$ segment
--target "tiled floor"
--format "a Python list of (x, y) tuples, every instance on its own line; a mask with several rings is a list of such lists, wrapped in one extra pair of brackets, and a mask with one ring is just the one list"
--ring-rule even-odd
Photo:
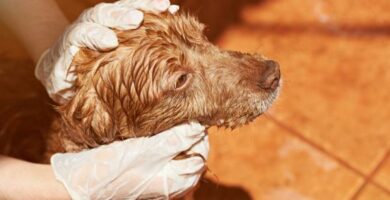
[(376, 182), (382, 185), (386, 188), (390, 188), (390, 153), (388, 150), (387, 157), (383, 162), (377, 174), (375, 174), (374, 179)]
[(261, 53), (280, 62), (284, 79), (283, 91), (278, 101), (266, 117), (258, 120), (251, 125), (238, 130), (234, 135), (215, 132), (212, 138), (214, 150), (211, 155), (210, 167), (223, 183), (242, 186), (255, 199), (390, 199), (390, 160), (389, 156), (390, 144), (390, 94), (386, 85), (390, 84), (389, 58), (390, 50), (390, 17), (389, 13), (390, 5), (389, 1), (379, 1), (375, 6), (366, 1), (359, 1), (359, 5), (351, 1), (298, 1), (280, 0), (258, 3), (242, 10), (242, 23), (230, 27), (217, 41), (220, 46), (230, 49)]
[[(390, 2), (386, 0), (377, 0), (374, 5), (371, 0), (278, 0), (257, 2), (253, 0), (239, 11), (240, 21), (229, 25), (218, 38), (216, 43), (223, 48), (251, 52), (258, 52), (278, 61), (281, 65), (284, 82), (281, 96), (269, 112), (249, 125), (233, 131), (211, 129), (210, 134), (212, 148), (208, 165), (210, 170), (205, 181), (195, 194), (195, 199), (242, 200), (248, 199), (267, 200), (390, 200), (390, 93), (388, 87), (390, 83)], [(14, 44), (14, 39), (2, 29), (0, 33), (0, 54), (2, 59), (19, 60), (27, 58), (22, 48)], [(84, 5), (78, 3), (76, 8), (66, 13), (73, 19)], [(66, 1), (59, 0), (64, 8), (70, 8)]]

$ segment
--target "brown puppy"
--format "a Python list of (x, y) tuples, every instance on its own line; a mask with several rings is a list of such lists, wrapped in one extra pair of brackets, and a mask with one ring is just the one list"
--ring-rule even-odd
[(209, 126), (235, 127), (249, 122), (267, 110), (277, 96), (279, 89), (280, 72), (278, 64), (261, 56), (221, 50), (209, 42), (203, 34), (204, 26), (193, 17), (183, 14), (172, 15), (167, 13), (160, 15), (146, 14), (143, 25), (137, 30), (117, 32), (121, 45), (116, 49), (108, 52), (98, 52), (86, 49), (81, 50), (75, 58), (72, 65), (77, 78), (74, 85), (75, 95), (73, 99), (58, 108), (60, 116), (56, 121), (50, 136), (48, 155), (55, 152), (76, 151), (132, 137), (152, 135), (182, 123), (190, 121), (198, 121), (202, 124)]

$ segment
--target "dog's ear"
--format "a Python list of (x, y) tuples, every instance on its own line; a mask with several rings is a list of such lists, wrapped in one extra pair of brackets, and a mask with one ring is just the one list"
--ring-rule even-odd
[(70, 102), (63, 106), (59, 107), (59, 112), (62, 119), (62, 131), (64, 136), (79, 145), (88, 148), (95, 147), (101, 144), (111, 143), (115, 138), (115, 124), (109, 109), (99, 98), (93, 91), (79, 91), (77, 95)]
[[(75, 96), (67, 103), (58, 107), (59, 114), (61, 115), (62, 123), (61, 128), (62, 135), (74, 142), (79, 146), (86, 148), (96, 147), (96, 146), (109, 143), (115, 140), (117, 131), (113, 112), (114, 107), (110, 101), (113, 94), (112, 87), (106, 80), (107, 72), (103, 70), (105, 67), (114, 68), (116, 64), (115, 62), (110, 63), (107, 58), (105, 58), (101, 55), (96, 57), (96, 53), (90, 53), (91, 51), (84, 50), (76, 57), (78, 62), (73, 61), (73, 64), (77, 64), (75, 73), (77, 78), (74, 86)], [(96, 60), (94, 62), (90, 62), (91, 58)]]

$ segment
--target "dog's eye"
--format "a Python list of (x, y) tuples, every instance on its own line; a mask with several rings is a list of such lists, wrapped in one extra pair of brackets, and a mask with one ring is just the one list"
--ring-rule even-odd
[(182, 74), (177, 80), (175, 87), (176, 90), (179, 90), (183, 88), (186, 84), (188, 80), (188, 74)]

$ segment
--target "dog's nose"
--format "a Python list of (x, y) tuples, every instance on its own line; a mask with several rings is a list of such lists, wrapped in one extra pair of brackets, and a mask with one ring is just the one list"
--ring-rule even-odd
[(279, 64), (275, 61), (271, 60), (266, 60), (268, 61), (264, 61), (264, 69), (259, 82), (259, 87), (265, 90), (275, 90), (279, 85), (280, 78), (281, 76)]

